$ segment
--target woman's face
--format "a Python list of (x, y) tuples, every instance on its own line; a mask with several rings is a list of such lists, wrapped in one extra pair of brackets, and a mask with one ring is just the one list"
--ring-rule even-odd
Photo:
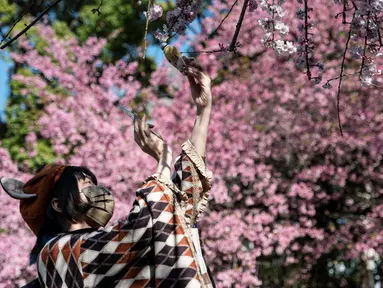
[[(88, 199), (85, 195), (85, 194), (81, 192), (82, 190), (83, 189), (89, 186), (95, 186), (95, 185), (87, 175), (84, 176), (87, 178), (78, 180), (78, 186), (80, 193), (81, 200), (85, 203), (89, 203)], [(92, 228), (99, 228), (100, 226), (99, 224), (84, 215), (84, 219), (87, 224)]]
[(87, 198), (84, 194), (85, 193), (81, 193), (81, 190), (89, 186), (95, 186), (95, 185), (91, 180), (91, 179), (86, 176), (86, 177), (87, 178), (78, 180), (78, 186), (80, 193), (81, 200), (85, 203), (88, 203), (88, 199)]
[[(94, 228), (98, 228), (102, 226), (105, 226), (112, 216), (113, 214), (114, 204), (113, 197), (110, 191), (100, 186), (92, 191), (93, 190), (86, 189), (87, 191), (82, 192), (82, 190), (88, 187), (96, 187), (96, 184), (92, 182), (91, 178), (84, 174), (85, 178), (78, 180), (78, 186), (81, 200), (85, 203), (91, 204), (91, 208), (83, 215), (83, 219), (90, 227)], [(90, 203), (92, 200), (88, 200), (92, 198), (94, 202)]]

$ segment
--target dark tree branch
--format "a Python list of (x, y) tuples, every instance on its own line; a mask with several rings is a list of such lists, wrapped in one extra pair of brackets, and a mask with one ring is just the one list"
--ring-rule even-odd
[[(379, 26), (380, 26), (379, 24), (377, 30), (379, 43), (380, 44), (379, 51), (382, 46), (383, 48), (382, 37), (380, 32), (380, 28)], [(379, 23), (377, 15), (375, 15), (375, 22), (378, 23)]]
[(1, 35), (3, 36), (3, 38), (0, 43), (0, 46), (4, 41), (10, 34), (13, 29), (16, 25), (28, 11), (34, 3), (34, 0), (32, 0), (30, 5), (28, 7), (21, 15), (17, 21), (15, 21), (15, 22), (5, 35)]
[[(178, 15), (174, 22), (173, 22), (171, 26), (168, 30), (169, 34), (170, 33), (174, 26), (177, 22), (180, 17), (182, 13), (181, 14), (182, 10)], [(176, 36), (182, 27), (180, 27), (174, 34), (170, 36), (167, 40), (168, 41), (172, 38)]]
[(144, 44), (143, 59), (145, 59), (146, 55), (146, 51), (147, 47), (146, 42), (147, 35), (149, 23), (150, 13), (149, 15), (151, 4), (152, 4), (152, 0), (149, 0), (148, 3), (148, 5), (146, 15), (146, 19), (147, 17), (145, 27), (144, 40), (143, 38)]
[(304, 43), (305, 47), (306, 67), (307, 71), (306, 72), (309, 80), (311, 80), (311, 75), (309, 57), (309, 48), (308, 29), (308, 4), (308, 0), (305, 0), (304, 2), (305, 14), (305, 36)]
[[(349, 43), (351, 36), (351, 28), (350, 26), (348, 36), (345, 47), (342, 59), (341, 68), (337, 92), (337, 107), (338, 121), (341, 135), (344, 136), (343, 134), (341, 122), (340, 117), (340, 111), (339, 102), (341, 87), (343, 76), (342, 78), (344, 68), (345, 58), (346, 60), (346, 55), (348, 48)], [(353, 16), (352, 21), (355, 17), (356, 11), (356, 8), (353, 13)]]
[(328, 79), (326, 82), (327, 83), (328, 83), (335, 80), (346, 77), (351, 76), (353, 76), (360, 73), (358, 72), (353, 72), (355, 73), (344, 74), (340, 76)]
[(222, 52), (222, 49), (213, 49), (215, 50), (199, 51), (182, 51), (179, 53), (188, 53), (197, 54), (201, 54), (206, 53), (204, 54), (218, 53)]
[[(366, 55), (366, 51), (368, 44), (368, 39), (369, 27), (370, 15), (370, 11), (369, 9), (367, 16), (366, 29), (366, 33), (364, 41), (364, 47), (363, 52), (362, 61), (359, 73), (359, 79), (361, 82), (362, 78), (363, 70), (365, 63)], [(370, 4), (370, 0), (369, 1), (369, 6)]]
[(236, 0), (233, 4), (228, 12), (224, 18), (220, 23), (216, 29), (208, 35), (208, 37), (204, 40), (206, 41), (212, 37), (218, 30), (229, 15), (232, 11), (232, 10), (236, 4), (237, 4), (238, 0)]
[(237, 51), (236, 50), (237, 41), (244, 17), (245, 15), (249, 0), (245, 0), (243, 5), (239, 20), (237, 24), (236, 25), (236, 30), (235, 32), (228, 51), (233, 52)]
[(98, 7), (93, 9), (92, 8), (92, 12), (94, 15), (97, 11), (97, 13), (99, 17), (102, 13), (101, 14), (100, 9), (103, 4), (103, 0), (101, 0), (101, 1)]
[(1, 46), (0, 45), (0, 49), (4, 49), (24, 34), (34, 25), (52, 8), (60, 2), (63, 0), (57, 0), (52, 4), (50, 5), (37, 17), (28, 25), (20, 32), (6, 43)]

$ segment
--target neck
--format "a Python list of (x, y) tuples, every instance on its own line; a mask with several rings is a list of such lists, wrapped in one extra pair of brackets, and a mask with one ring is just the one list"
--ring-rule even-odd
[(73, 231), (81, 229), (89, 228), (93, 228), (90, 226), (85, 222), (80, 222), (82, 223), (71, 223), (68, 228), (68, 231)]

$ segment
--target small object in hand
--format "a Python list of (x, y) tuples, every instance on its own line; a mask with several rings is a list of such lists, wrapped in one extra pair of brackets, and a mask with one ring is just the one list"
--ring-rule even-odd
[[(126, 114), (134, 121), (135, 120), (141, 121), (141, 120), (136, 113), (126, 107), (121, 104), (119, 104), (119, 106), (125, 113)], [(151, 130), (150, 130), (154, 135), (163, 140), (163, 138), (158, 134)], [(150, 129), (154, 128), (154, 125), (149, 123), (147, 124)]]
[(164, 44), (161, 44), (161, 48), (163, 49), (166, 59), (178, 70), (183, 74), (185, 75), (186, 71), (187, 63), (194, 60), (194, 58), (193, 57), (189, 57), (183, 56), (181, 54), (175, 46), (167, 45), (166, 43), (162, 43)]
[(119, 103), (119, 107), (133, 120), (136, 119), (134, 118), (139, 116), (134, 112), (124, 106), (120, 104)]

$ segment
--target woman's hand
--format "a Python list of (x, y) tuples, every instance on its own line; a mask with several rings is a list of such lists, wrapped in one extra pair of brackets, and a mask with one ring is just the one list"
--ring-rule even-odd
[(144, 152), (156, 159), (158, 163), (165, 152), (168, 153), (170, 149), (161, 136), (157, 134), (149, 129), (155, 127), (152, 125), (148, 125), (146, 122), (146, 116), (143, 116), (142, 120), (135, 116), (134, 123), (134, 138), (135, 142), (139, 145), (143, 152)]
[(184, 70), (186, 75), (188, 78), (191, 89), (192, 98), (196, 104), (198, 113), (199, 112), (206, 108), (211, 108), (212, 103), (211, 84), (211, 78), (202, 66), (195, 60), (186, 60), (185, 62), (186, 66)]

